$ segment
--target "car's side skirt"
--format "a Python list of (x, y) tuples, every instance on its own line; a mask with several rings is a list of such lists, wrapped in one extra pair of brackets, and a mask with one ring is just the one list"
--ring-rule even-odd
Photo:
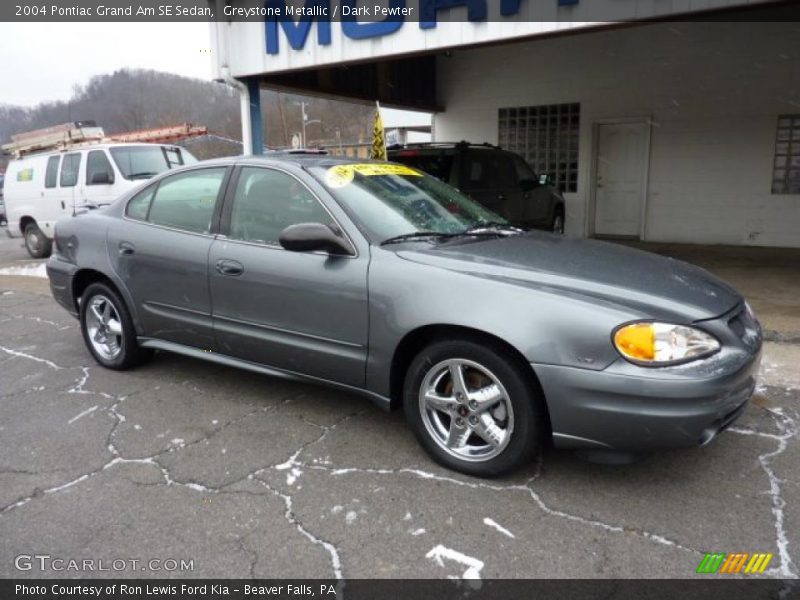
[(224, 365), (247, 370), (267, 375), (295, 381), (318, 384), (339, 389), (367, 397), (376, 405), (386, 411), (390, 411), (390, 399), (374, 392), (368, 390), (329, 380), (247, 361), (221, 354), (154, 338), (138, 337), (137, 341), (141, 347), (162, 350)]

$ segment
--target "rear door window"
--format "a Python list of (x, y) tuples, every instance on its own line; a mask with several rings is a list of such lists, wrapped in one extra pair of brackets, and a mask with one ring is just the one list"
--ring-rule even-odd
[(62, 159), (60, 178), (60, 187), (73, 187), (77, 184), (81, 159), (81, 153), (72, 153), (70, 154), (65, 154)]
[(58, 171), (60, 156), (57, 155), (49, 157), (46, 168), (45, 183), (45, 188), (52, 188), (56, 187), (58, 179)]
[(161, 180), (150, 204), (147, 220), (152, 223), (197, 233), (209, 233), (219, 192), (227, 169), (221, 167), (195, 170), (171, 176)]
[(126, 210), (126, 216), (130, 218), (143, 221), (147, 219), (148, 214), (152, 198), (157, 187), (157, 185), (152, 185), (140, 192), (129, 201)]

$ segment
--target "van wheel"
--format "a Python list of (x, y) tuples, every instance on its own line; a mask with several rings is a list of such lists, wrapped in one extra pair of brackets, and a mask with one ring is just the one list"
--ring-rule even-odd
[(466, 340), (449, 340), (435, 343), (423, 349), (411, 363), (405, 380), (404, 395), (404, 409), (407, 421), (419, 441), (435, 460), (448, 468), (479, 477), (498, 476), (529, 462), (541, 446), (546, 422), (544, 403), (540, 393), (517, 358), (500, 345)]
[(51, 252), (52, 242), (39, 228), (35, 222), (31, 222), (25, 227), (24, 234), (25, 245), (28, 252), (33, 258), (45, 258), (49, 256)]
[(97, 362), (108, 369), (123, 370), (139, 365), (152, 355), (151, 351), (140, 347), (137, 342), (136, 335), (132, 320), (125, 304), (115, 290), (103, 283), (94, 283), (87, 288), (82, 296), (80, 304), (80, 321), (82, 334), (87, 347)]

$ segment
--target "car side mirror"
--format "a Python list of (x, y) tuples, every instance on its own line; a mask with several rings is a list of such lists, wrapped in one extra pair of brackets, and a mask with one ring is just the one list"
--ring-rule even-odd
[(97, 171), (91, 174), (90, 183), (91, 184), (95, 185), (100, 184), (113, 184), (113, 175), (106, 171)]
[(330, 227), (321, 223), (299, 223), (286, 228), (279, 234), (279, 242), (284, 249), (297, 252), (305, 252), (322, 251), (336, 255), (351, 254), (351, 250), (344, 238)]
[(539, 177), (539, 182), (538, 180), (539, 185), (553, 185), (553, 181), (554, 179), (552, 175), (548, 174), (540, 174)]

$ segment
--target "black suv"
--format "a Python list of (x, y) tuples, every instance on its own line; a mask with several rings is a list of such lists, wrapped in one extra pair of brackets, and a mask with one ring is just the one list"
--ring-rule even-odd
[(456, 143), (436, 142), (390, 146), (387, 150), (389, 160), (409, 165), (426, 172), (455, 187), (486, 207), (517, 225), (525, 227), (533, 227), (563, 233), (565, 213), (564, 196), (551, 184), (549, 176), (538, 176), (521, 156), (489, 144), (473, 144), (463, 141)]

